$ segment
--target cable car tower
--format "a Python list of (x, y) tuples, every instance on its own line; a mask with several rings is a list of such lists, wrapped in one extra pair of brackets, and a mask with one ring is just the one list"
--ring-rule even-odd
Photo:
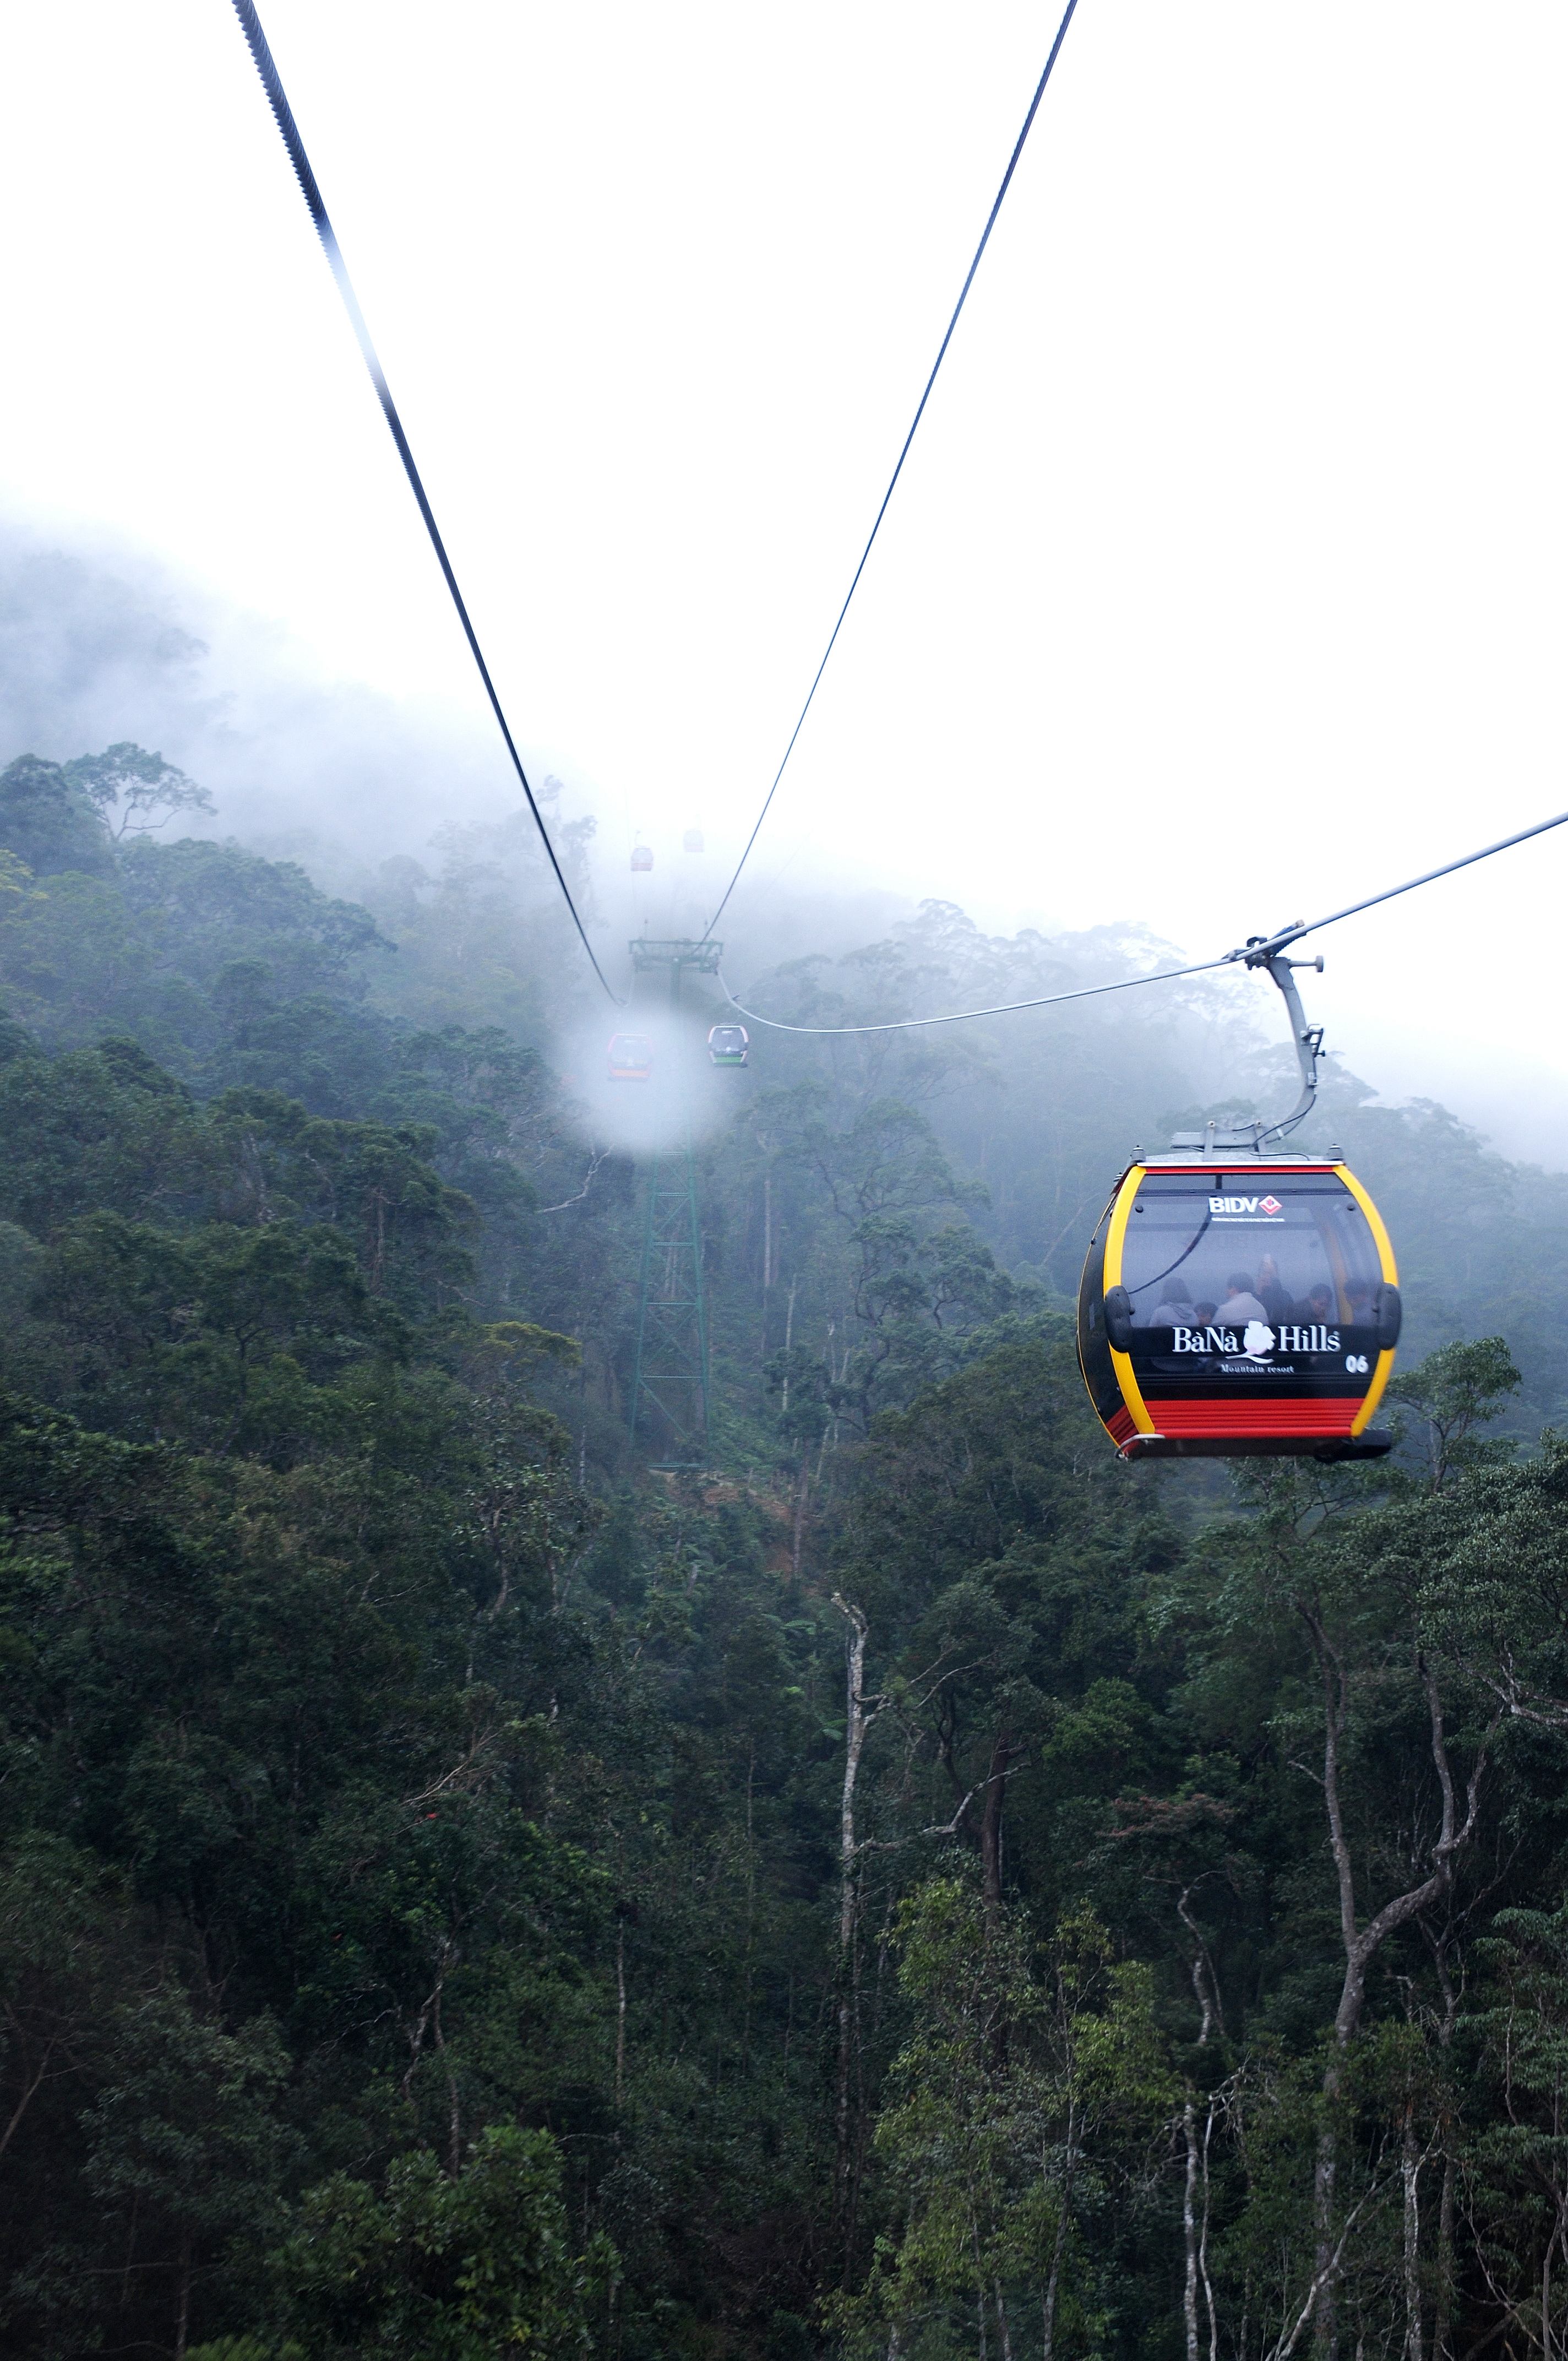
[[(669, 1456), (654, 1464), (674, 1468), (707, 1466), (709, 1444), (709, 1355), (703, 1282), (702, 1243), (691, 1128), (692, 1067), (676, 1027), (673, 1060), (683, 1099), (683, 1144), (679, 1152), (654, 1159), (648, 1169), (635, 1363), (628, 1429), (634, 1444), (640, 1433), (665, 1444)], [(637, 976), (668, 976), (670, 1008), (679, 1016), (683, 973), (718, 974), (723, 946), (714, 940), (639, 939), (629, 946)]]

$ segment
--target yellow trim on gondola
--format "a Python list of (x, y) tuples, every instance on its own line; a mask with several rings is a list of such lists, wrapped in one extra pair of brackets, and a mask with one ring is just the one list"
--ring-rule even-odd
[[(1387, 1284), (1398, 1285), (1398, 1270), (1390, 1239), (1376, 1207), (1369, 1193), (1347, 1167), (1341, 1165), (1337, 1171), (1353, 1194), (1367, 1220), (1378, 1251), (1382, 1279)], [(1370, 1385), (1351, 1427), (1352, 1437), (1359, 1437), (1369, 1424), (1380, 1402), (1395, 1362), (1395, 1350), (1386, 1349), (1379, 1352)]]
[(1335, 1168), (1339, 1176), (1349, 1189), (1366, 1217), (1378, 1249), (1381, 1276), (1386, 1283), (1398, 1285), (1398, 1272), (1391, 1242), (1376, 1204), (1365, 1187), (1344, 1165)]
[(1378, 1406), (1393, 1367), (1396, 1356), (1394, 1349), (1386, 1349), (1379, 1352), (1368, 1391), (1352, 1424), (1351, 1433), (1353, 1437), (1359, 1437), (1369, 1423)]
[[(1130, 1169), (1118, 1195), (1107, 1234), (1104, 1262), (1102, 1293), (1121, 1284), (1124, 1237), (1132, 1207), (1146, 1169), (1136, 1164)], [(1137, 1432), (1152, 1435), (1157, 1432), (1139, 1388), (1129, 1354), (1116, 1350), (1107, 1338), (1113, 1367), (1124, 1401)]]
[[(1075, 1345), (1080, 1378), (1096, 1418), (1110, 1433), (1091, 1381), (1085, 1358), (1082, 1320), (1075, 1318)], [(1084, 1269), (1086, 1275), (1091, 1258), (1099, 1253), (1098, 1227), (1086, 1255)], [(1083, 1279), (1080, 1275), (1079, 1301), (1080, 1306), (1083, 1295)], [(1101, 1274), (1102, 1287), (1102, 1257)]]

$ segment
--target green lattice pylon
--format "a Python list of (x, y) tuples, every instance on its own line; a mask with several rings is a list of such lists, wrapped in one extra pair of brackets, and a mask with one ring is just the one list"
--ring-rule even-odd
[[(643, 1438), (665, 1449), (670, 1465), (705, 1466), (709, 1453), (709, 1356), (703, 1284), (702, 1240), (687, 1097), (682, 1150), (653, 1160), (647, 1171), (644, 1233), (635, 1363), (629, 1418), (630, 1439)], [(723, 945), (686, 939), (651, 940), (643, 938), (629, 945), (637, 975), (669, 974), (671, 1009), (679, 1012), (682, 972), (717, 973)], [(685, 1098), (692, 1078), (683, 1071), (678, 1023), (664, 1081)]]
[(676, 1463), (705, 1464), (708, 1455), (708, 1352), (702, 1268), (702, 1246), (694, 1161), (689, 1135), (680, 1154), (656, 1160), (648, 1170), (641, 1295), (629, 1433), (635, 1443), (641, 1430), (648, 1442), (668, 1443), (670, 1458)]

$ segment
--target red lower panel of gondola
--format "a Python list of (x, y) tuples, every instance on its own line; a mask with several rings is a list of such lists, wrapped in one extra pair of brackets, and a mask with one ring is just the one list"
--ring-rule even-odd
[(1370, 1432), (1354, 1439), (1350, 1430), (1362, 1403), (1356, 1396), (1286, 1400), (1150, 1400), (1146, 1406), (1157, 1430), (1152, 1436), (1135, 1433), (1131, 1414), (1123, 1407), (1107, 1422), (1110, 1433), (1129, 1457), (1280, 1455), (1298, 1444), (1301, 1455), (1337, 1458), (1379, 1457), (1387, 1454), (1392, 1442), (1389, 1436)]
[(1147, 1408), (1157, 1428), (1167, 1436), (1223, 1436), (1243, 1432), (1262, 1435), (1299, 1434), (1319, 1439), (1333, 1436), (1348, 1437), (1362, 1401), (1358, 1396), (1284, 1400), (1264, 1400), (1241, 1402), (1232, 1400), (1148, 1400)]

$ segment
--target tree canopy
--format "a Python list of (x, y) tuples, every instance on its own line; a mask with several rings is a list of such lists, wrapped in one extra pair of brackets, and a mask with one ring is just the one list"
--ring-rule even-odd
[[(647, 1160), (613, 1143), (580, 1064), (585, 1004), (525, 831), (470, 829), (347, 880), (180, 829), (212, 818), (203, 789), (126, 741), (0, 773), (0, 2343), (26, 2361), (137, 2351), (203, 2361), (561, 2355), (917, 2360), (1559, 2353), (1568, 2328), (1563, 2081), (1568, 2055), (1568, 1522), (1565, 1180), (1508, 1164), (1442, 1107), (1390, 1108), (1336, 1070), (1321, 1122), (1376, 1193), (1400, 1250), (1408, 1316), (1387, 1465), (1124, 1467), (1105, 1444), (1077, 1374), (1069, 1301), (1087, 1233), (1132, 1142), (1225, 1103), (1271, 1104), (1277, 1060), (1199, 984), (1154, 1013), (1090, 1003), (1020, 1031), (759, 1044), (746, 1071), (707, 1078), (693, 1154), (714, 1383), (707, 1453), (677, 1467), (630, 1436)], [(746, 979), (781, 1016), (874, 1019), (1129, 972), (1160, 953), (1137, 929), (996, 940), (940, 903), (880, 941)]]

